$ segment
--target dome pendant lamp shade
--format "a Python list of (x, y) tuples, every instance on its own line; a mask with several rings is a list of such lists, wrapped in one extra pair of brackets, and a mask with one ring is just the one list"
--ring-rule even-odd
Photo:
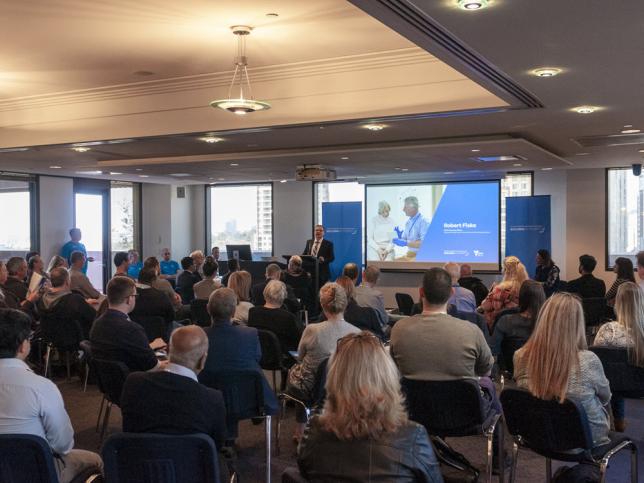
[[(253, 112), (270, 109), (270, 104), (253, 99), (251, 87), (247, 69), (246, 44), (246, 38), (250, 33), (253, 28), (246, 26), (234, 26), (230, 28), (237, 37), (238, 42), (237, 47), (237, 55), (234, 62), (235, 68), (233, 76), (228, 93), (228, 98), (224, 99), (215, 100), (210, 103), (212, 107), (221, 109), (239, 115), (245, 115)], [(235, 97), (234, 92), (239, 94)]]

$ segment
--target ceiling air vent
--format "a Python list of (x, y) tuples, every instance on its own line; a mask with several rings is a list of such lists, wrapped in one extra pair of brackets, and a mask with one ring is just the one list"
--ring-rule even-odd
[(516, 155), (494, 155), (492, 156), (482, 156), (474, 158), (476, 161), (485, 163), (494, 162), (502, 162), (521, 161), (525, 161), (526, 158)]
[(582, 147), (605, 147), (614, 146), (631, 145), (644, 144), (644, 133), (636, 133), (632, 134), (620, 134), (601, 136), (595, 136), (581, 137), (572, 140)]

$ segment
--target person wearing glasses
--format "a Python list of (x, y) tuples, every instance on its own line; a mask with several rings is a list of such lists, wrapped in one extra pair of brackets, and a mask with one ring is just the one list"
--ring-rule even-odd
[(90, 334), (90, 339), (92, 350), (92, 355), (98, 359), (113, 360), (123, 362), (131, 372), (154, 370), (164, 367), (165, 363), (160, 363), (151, 347), (161, 345), (159, 339), (148, 344), (148, 339), (142, 326), (130, 320), (128, 314), (135, 308), (137, 292), (134, 281), (127, 277), (115, 277), (107, 284), (107, 293), (108, 309), (94, 322)]
[(330, 364), (326, 384), (326, 399), (322, 412), (312, 417), (299, 447), (298, 464), (302, 475), (309, 481), (394, 481), (439, 483), (443, 481), (438, 462), (424, 426), (408, 420), (400, 385), (400, 374), (395, 364), (378, 338), (368, 331), (363, 331), (357, 334), (350, 334), (340, 339)]

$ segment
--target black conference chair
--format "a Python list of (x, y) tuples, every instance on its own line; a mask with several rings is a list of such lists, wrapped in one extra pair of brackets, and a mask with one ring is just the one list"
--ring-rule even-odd
[(120, 399), (124, 383), (129, 374), (129, 370), (123, 362), (99, 359), (93, 358), (90, 363), (96, 376), (99, 389), (103, 395), (97, 421), (97, 431), (98, 431), (101, 419), (101, 415), (103, 415), (103, 422), (101, 426), (100, 440), (103, 441), (109, 421), (112, 405), (120, 406)]
[(492, 335), (497, 324), (501, 317), (505, 315), (507, 315), (519, 313), (519, 311), (518, 307), (516, 307), (514, 308), (505, 309), (501, 311), (496, 315), (491, 328), (489, 332), (491, 336)]
[(190, 317), (193, 323), (202, 327), (209, 327), (211, 324), (211, 318), (207, 311), (208, 300), (204, 299), (193, 299), (190, 304)]
[(261, 373), (249, 370), (217, 372), (204, 371), (199, 374), (199, 381), (205, 385), (221, 391), (223, 395), (226, 411), (226, 423), (229, 437), (237, 435), (238, 422), (242, 420), (260, 418), (265, 418), (266, 450), (266, 482), (271, 483), (271, 415), (266, 413), (264, 403), (264, 377)]
[(133, 321), (140, 325), (144, 328), (147, 337), (150, 342), (158, 338), (161, 338), (167, 342), (169, 339), (169, 328), (163, 317), (159, 316), (144, 316), (138, 315)]
[(503, 453), (503, 427), (500, 414), (488, 414), (487, 403), (483, 400), (479, 384), (475, 380), (430, 381), (411, 380), (403, 377), (402, 388), (405, 394), (410, 419), (423, 425), (435, 443), (438, 457), (445, 463), (461, 470), (470, 470), (478, 479), (479, 471), (465, 457), (454, 450), (445, 442), (445, 437), (461, 437), (481, 434), (487, 437), (487, 452), (486, 473), (488, 482), (492, 480), (493, 460), (493, 439), (494, 431), (498, 427), (498, 453), (500, 481), (503, 481), (504, 458)]
[(109, 437), (103, 446), (101, 452), (104, 464), (104, 475), (106, 483), (137, 483), (144, 482), (167, 483), (185, 482), (196, 483), (219, 483), (220, 479), (217, 452), (214, 443), (210, 437), (204, 434), (170, 435), (135, 433), (118, 433)]
[(282, 474), (282, 483), (309, 483), (301, 474), (297, 467), (287, 467)]
[(83, 353), (82, 361), (84, 364), (84, 371), (83, 392), (86, 392), (90, 371), (92, 355), (91, 347), (91, 343), (87, 339), (80, 342), (79, 346)]
[(546, 479), (549, 483), (552, 477), (551, 460), (573, 462), (587, 462), (600, 466), (600, 483), (604, 483), (608, 464), (611, 457), (623, 449), (631, 447), (631, 482), (636, 483), (638, 479), (637, 470), (637, 447), (628, 437), (615, 433), (609, 433), (610, 443), (597, 447), (593, 447), (593, 441), (585, 410), (580, 403), (566, 399), (562, 404), (555, 400), (546, 401), (535, 397), (525, 390), (515, 389), (506, 389), (501, 394), (501, 401), (508, 430), (514, 438), (513, 451), (513, 463), (509, 483), (513, 483), (516, 473), (519, 447), (524, 447), (546, 458)]
[(43, 313), (40, 319), (40, 328), (42, 340), (46, 344), (45, 365), (43, 375), (47, 377), (51, 368), (51, 352), (55, 347), (62, 356), (64, 354), (67, 373), (67, 380), (71, 380), (71, 368), (72, 358), (76, 353), (80, 347), (80, 343), (83, 338), (81, 327), (78, 321), (63, 317), (59, 317), (55, 314)]
[(501, 343), (501, 348), (500, 361), (501, 369), (505, 370), (511, 378), (513, 375), (513, 361), (514, 353), (522, 347), (527, 341), (527, 339), (519, 338), (504, 338)]
[(610, 385), (611, 391), (615, 396), (619, 396), (623, 398), (644, 398), (644, 368), (634, 366), (630, 364), (627, 350), (625, 348), (603, 347), (596, 346), (590, 348), (599, 358), (602, 363), (603, 368)]
[(589, 337), (595, 334), (598, 327), (606, 321), (607, 300), (603, 297), (598, 297), (596, 298), (585, 298), (581, 300), (586, 326), (587, 336)]
[(279, 371), (281, 375), (281, 386), (284, 386), (288, 370), (285, 360), (285, 356), (282, 350), (280, 342), (276, 334), (270, 331), (258, 329), (258, 333), (262, 355), (260, 362), (260, 367), (264, 370), (272, 372), (272, 378), (273, 388), (276, 393), (278, 392), (276, 373)]
[(413, 298), (409, 294), (405, 293), (396, 293), (395, 296), (396, 302), (398, 306), (399, 313), (402, 315), (407, 315), (407, 316), (411, 315), (414, 304)]
[(27, 481), (31, 483), (58, 483), (58, 478), (54, 464), (52, 452), (47, 442), (42, 438), (34, 435), (14, 434), (1, 434), (0, 439), (0, 480), (4, 483), (23, 483)]

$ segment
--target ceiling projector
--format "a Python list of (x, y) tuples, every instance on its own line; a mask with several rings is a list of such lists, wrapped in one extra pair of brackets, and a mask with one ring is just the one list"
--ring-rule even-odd
[(301, 181), (333, 181), (337, 178), (335, 170), (330, 169), (319, 165), (305, 165), (296, 167), (296, 180)]

